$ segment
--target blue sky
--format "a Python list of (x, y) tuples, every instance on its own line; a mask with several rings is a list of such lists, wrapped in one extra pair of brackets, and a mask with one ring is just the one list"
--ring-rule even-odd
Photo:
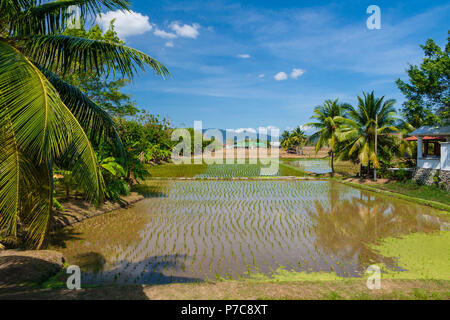
[[(397, 78), (406, 78), (407, 63), (418, 64), (423, 56), (420, 45), (432, 37), (441, 46), (445, 45), (450, 22), (450, 3), (443, 1), (299, 1), (250, 1), (240, 2), (219, 0), (205, 1), (156, 1), (132, 0), (133, 16), (118, 16), (116, 22), (118, 31), (130, 46), (140, 49), (164, 63), (173, 77), (164, 80), (148, 72), (137, 77), (125, 91), (132, 94), (140, 107), (170, 119), (175, 126), (193, 126), (194, 120), (202, 120), (205, 128), (256, 128), (260, 126), (275, 126), (284, 129), (307, 123), (315, 106), (330, 98), (355, 104), (357, 95), (365, 90), (397, 100), (398, 108), (404, 99), (394, 83)], [(373, 3), (381, 8), (381, 30), (370, 30), (366, 27), (367, 7)], [(111, 13), (103, 18), (105, 23), (118, 13)]]

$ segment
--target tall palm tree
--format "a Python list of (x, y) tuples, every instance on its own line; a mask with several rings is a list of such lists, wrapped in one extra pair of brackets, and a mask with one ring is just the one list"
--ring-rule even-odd
[(91, 142), (95, 143), (107, 138), (121, 150), (121, 142), (113, 122), (107, 113), (86, 97), (80, 90), (60, 79), (71, 73), (88, 74), (91, 70), (106, 75), (133, 77), (139, 69), (143, 71), (147, 65), (159, 75), (168, 75), (167, 69), (160, 63), (146, 54), (121, 44), (97, 40), (91, 40), (62, 34), (68, 26), (74, 6), (79, 7), (80, 19), (84, 20), (90, 15), (100, 14), (103, 9), (115, 9), (128, 10), (129, 3), (125, 0), (71, 0), (59, 1), (25, 0), (0, 0), (0, 230), (10, 236), (16, 236), (19, 227), (26, 231), (26, 237), (30, 244), (40, 248), (47, 237), (52, 216), (53, 196), (53, 166), (57, 165), (71, 170), (75, 179), (86, 191), (91, 201), (101, 201), (103, 197), (103, 181)]
[(338, 99), (334, 100), (326, 100), (323, 105), (315, 107), (314, 114), (311, 118), (316, 121), (306, 124), (319, 130), (316, 133), (312, 135), (310, 139), (313, 140), (318, 139), (315, 150), (317, 152), (326, 145), (330, 146), (331, 164), (332, 174), (335, 174), (334, 161), (336, 152), (335, 148), (338, 140), (338, 130), (340, 126), (348, 120), (344, 116), (344, 109), (349, 108), (348, 104), (338, 102)]
[(347, 151), (349, 156), (357, 152), (360, 163), (364, 166), (369, 166), (369, 170), (371, 161), (377, 169), (380, 167), (379, 159), (375, 150), (375, 133), (377, 130), (378, 136), (378, 142), (380, 149), (396, 141), (395, 136), (388, 134), (399, 130), (394, 125), (396, 120), (395, 116), (396, 112), (394, 107), (395, 101), (391, 99), (385, 101), (384, 97), (376, 98), (373, 91), (369, 94), (363, 92), (363, 97), (358, 96), (358, 106), (355, 108), (350, 105), (347, 109), (349, 119), (339, 135), (339, 139), (345, 142)]

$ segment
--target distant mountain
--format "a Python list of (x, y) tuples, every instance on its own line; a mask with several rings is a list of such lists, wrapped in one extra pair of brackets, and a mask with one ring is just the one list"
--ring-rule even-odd
[(271, 135), (271, 130), (267, 130), (267, 136), (265, 137), (259, 134), (258, 130), (250, 129), (234, 129), (236, 130), (228, 129), (203, 129), (203, 135), (210, 130), (217, 130), (221, 133), (224, 140), (231, 139), (236, 143), (239, 141), (243, 141), (247, 138), (252, 138), (249, 140), (255, 140), (262, 141), (266, 140), (271, 142), (277, 138)]

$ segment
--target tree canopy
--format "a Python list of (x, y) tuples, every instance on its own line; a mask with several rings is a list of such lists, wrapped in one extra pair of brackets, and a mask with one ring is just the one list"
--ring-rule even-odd
[(399, 78), (396, 82), (398, 87), (408, 100), (403, 104), (402, 113), (408, 123), (417, 128), (423, 125), (450, 124), (450, 59), (449, 55), (450, 51), (450, 30), (449, 33), (447, 44), (444, 49), (440, 47), (431, 39), (427, 40), (426, 44), (421, 46), (425, 56), (420, 66), (413, 65), (409, 65), (407, 72), (409, 78), (407, 83)]

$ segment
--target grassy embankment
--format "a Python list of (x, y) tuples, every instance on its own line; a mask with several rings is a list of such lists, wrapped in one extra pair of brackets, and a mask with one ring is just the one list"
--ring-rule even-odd
[(334, 179), (353, 187), (360, 188), (365, 190), (384, 194), (432, 207), (437, 209), (446, 211), (450, 214), (450, 192), (444, 190), (434, 185), (432, 186), (420, 185), (411, 180), (404, 181), (400, 181), (381, 179), (377, 184), (369, 179), (353, 179), (349, 181), (344, 180), (347, 178), (355, 178), (360, 169), (359, 166), (347, 161), (341, 162), (339, 161), (335, 163), (336, 176)]

